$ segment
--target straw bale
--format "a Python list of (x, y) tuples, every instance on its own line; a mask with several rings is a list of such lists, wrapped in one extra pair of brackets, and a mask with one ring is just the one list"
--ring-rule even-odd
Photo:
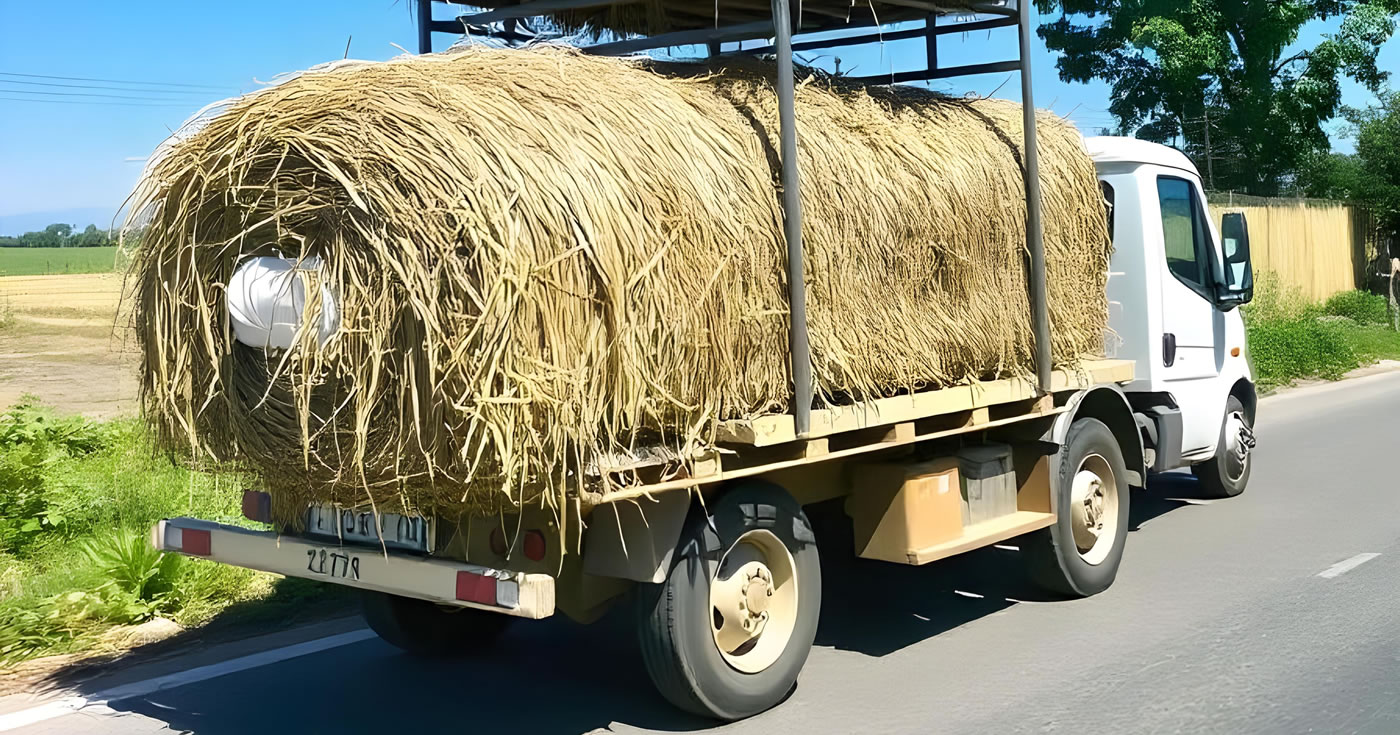
[[(682, 455), (710, 445), (716, 420), (789, 410), (788, 320), (772, 67), (756, 64), (719, 71), (590, 57), (563, 49), (473, 50), (305, 74), (242, 98), (154, 160), (134, 197), (146, 224), (133, 271), (145, 414), (166, 445), (202, 461), (235, 463), (257, 472), (287, 509), (312, 498), (413, 507), (433, 512), (494, 511), (533, 501), (557, 507), (570, 491), (595, 499), (614, 488), (589, 476), (595, 463), (657, 447)], [(1001, 101), (948, 99), (913, 89), (870, 89), (822, 76), (808, 76), (797, 93), (811, 343), (820, 401), (842, 402), (1026, 372), (1032, 368), (1018, 106)], [(1041, 152), (1054, 358), (1061, 365), (1102, 349), (1110, 249), (1099, 187), (1078, 133), (1063, 120), (1041, 113)], [(272, 253), (323, 258), (326, 267), (301, 277), (328, 284), (339, 305), (341, 328), (324, 346), (308, 328), (292, 350), (271, 354), (233, 342), (221, 290), (242, 257)], [(304, 323), (318, 324), (321, 303), (311, 298)]]

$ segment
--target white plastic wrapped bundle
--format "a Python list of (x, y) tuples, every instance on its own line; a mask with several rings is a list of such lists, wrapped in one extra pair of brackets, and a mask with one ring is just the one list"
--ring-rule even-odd
[[(322, 264), (320, 258), (312, 257), (300, 262), (274, 256), (252, 257), (239, 264), (229, 282), (227, 294), (227, 310), (235, 338), (240, 342), (253, 348), (289, 350), (297, 340), (306, 304), (307, 279), (301, 277), (298, 271), (314, 272), (320, 270)], [(321, 284), (322, 305), (317, 335), (319, 344), (324, 345), (338, 328), (338, 309), (332, 293), (327, 285)]]

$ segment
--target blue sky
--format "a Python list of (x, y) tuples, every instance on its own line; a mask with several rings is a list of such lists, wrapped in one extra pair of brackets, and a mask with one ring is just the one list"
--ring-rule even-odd
[[(81, 210), (81, 216), (105, 225), (137, 180), (144, 157), (181, 122), (205, 103), (257, 88), (260, 80), (343, 57), (348, 39), (350, 57), (383, 60), (416, 48), (416, 32), (406, 0), (245, 0), (235, 3), (174, 1), (68, 3), (0, 0), (0, 73), (34, 75), (0, 77), (0, 230), (32, 229), (25, 214)], [(1067, 116), (1089, 134), (1111, 123), (1106, 84), (1066, 84), (1057, 80), (1052, 57), (1037, 41), (1035, 103)], [(1006, 29), (943, 39), (939, 50), (945, 64), (1000, 60), (1015, 54), (1015, 32)], [(866, 75), (922, 62), (923, 41), (905, 41), (859, 50), (839, 49), (843, 69)], [(1019, 99), (1019, 79), (1002, 73), (937, 84), (936, 89)], [(1381, 68), (1400, 69), (1400, 41), (1386, 47)], [(1347, 103), (1365, 105), (1371, 95), (1353, 84), (1348, 86)], [(161, 84), (122, 84), (46, 78), (75, 77)], [(1328, 28), (1316, 23), (1305, 32), (1304, 44)], [(436, 5), (438, 18), (450, 18), (455, 6)], [(436, 35), (438, 49), (450, 44), (452, 36)], [(834, 59), (824, 58), (815, 62), (829, 68)]]

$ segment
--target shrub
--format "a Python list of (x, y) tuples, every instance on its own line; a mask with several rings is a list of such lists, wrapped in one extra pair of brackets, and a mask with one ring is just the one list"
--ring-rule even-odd
[(0, 448), (0, 551), (15, 554), (23, 554), (42, 531), (47, 506), (44, 494), (42, 469), (47, 453), (38, 445), (18, 448)]
[(70, 537), (99, 533), (115, 528), (144, 531), (161, 518), (185, 515), (238, 524), (250, 524), (241, 514), (239, 489), (244, 479), (232, 474), (195, 472), (173, 463), (156, 451), (144, 427), (136, 420), (124, 419), (107, 424), (108, 443), (99, 450), (83, 457), (58, 462), (48, 469), (46, 484), (50, 513), (63, 518), (63, 536)]
[[(1374, 329), (1374, 304), (1369, 294), (1354, 292), (1339, 294), (1323, 305), (1310, 304), (1299, 289), (1282, 284), (1276, 274), (1265, 272), (1257, 276), (1254, 302), (1244, 308), (1248, 343), (1258, 384), (1265, 389), (1312, 377), (1334, 380), (1367, 361), (1384, 355), (1385, 345), (1373, 346), (1370, 333)], [(1385, 299), (1380, 300), (1382, 323), (1384, 319)]]
[(1299, 317), (1313, 308), (1300, 289), (1284, 284), (1276, 273), (1269, 271), (1262, 271), (1256, 274), (1254, 297), (1252, 302), (1243, 308), (1243, 315), (1248, 325), (1252, 326), (1256, 323), (1283, 321)]
[(1359, 324), (1366, 325), (1386, 325), (1390, 323), (1387, 301), (1385, 297), (1363, 291), (1355, 290), (1336, 294), (1327, 300), (1323, 308), (1326, 314), (1346, 317)]
[(49, 450), (71, 456), (88, 454), (105, 446), (109, 439), (108, 433), (105, 426), (77, 415), (59, 416), (43, 406), (32, 396), (24, 396), (20, 402), (0, 416), (0, 448), (10, 448), (39, 445)]
[(54, 513), (50, 503), (46, 479), (53, 464), (65, 458), (90, 454), (103, 447), (109, 439), (108, 432), (101, 426), (78, 416), (58, 417), (40, 406), (32, 397), (25, 397), (19, 404), (0, 415), (0, 551), (21, 555), (28, 553), (41, 534), (63, 524), (63, 515)]
[(108, 585), (93, 591), (77, 590), (53, 595), (28, 604), (9, 605), (0, 610), (0, 664), (10, 664), (67, 647), (85, 636), (94, 636), (104, 625), (137, 623), (152, 618), (158, 611), (156, 605)]
[[(0, 665), (34, 656), (82, 650), (97, 644), (103, 631), (113, 625), (136, 623), (161, 614), (186, 625), (198, 625), (241, 602), (270, 600), (264, 613), (283, 616), (297, 604), (297, 596), (324, 596), (321, 586), (306, 582), (307, 589), (275, 583), (273, 575), (161, 553), (148, 546), (145, 533), (159, 518), (188, 515), (248, 525), (240, 512), (237, 474), (192, 472), (157, 454), (141, 422), (130, 418), (97, 424), (79, 417), (57, 416), (29, 399), (0, 415)], [(238, 614), (246, 616), (265, 608), (261, 602)]]
[(121, 589), (142, 601), (157, 601), (172, 591), (179, 572), (181, 558), (177, 555), (165, 553), (152, 547), (147, 538), (134, 533), (118, 532), (88, 539), (82, 546), (82, 556)]
[(1331, 380), (1339, 379), (1342, 375), (1360, 364), (1359, 358), (1347, 339), (1346, 326), (1335, 322), (1320, 321), (1313, 313), (1277, 321), (1253, 321), (1248, 328), (1247, 338), (1256, 373), (1256, 380), (1261, 386), (1270, 387), (1286, 384), (1298, 379), (1315, 376)]

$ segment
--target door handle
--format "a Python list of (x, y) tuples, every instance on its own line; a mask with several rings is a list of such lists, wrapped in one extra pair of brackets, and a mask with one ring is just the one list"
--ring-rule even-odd
[(1176, 334), (1168, 332), (1163, 334), (1163, 362), (1165, 367), (1172, 367), (1176, 361), (1177, 345)]

